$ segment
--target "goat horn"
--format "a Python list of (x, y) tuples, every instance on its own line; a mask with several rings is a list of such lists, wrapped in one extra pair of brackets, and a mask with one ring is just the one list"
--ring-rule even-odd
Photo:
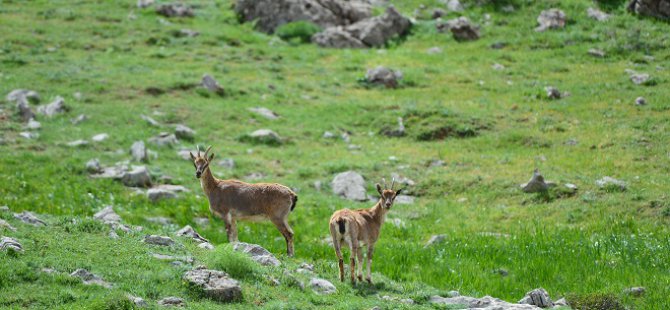
[(197, 150), (197, 156), (200, 157), (200, 149), (198, 145), (196, 146)]
[(208, 153), (212, 147), (211, 144), (206, 150), (204, 154), (204, 158), (205, 156), (206, 158)]
[(394, 190), (395, 178), (392, 178), (392, 181), (391, 190)]
[(383, 183), (384, 185), (384, 189), (387, 189), (387, 184), (385, 178), (382, 178)]

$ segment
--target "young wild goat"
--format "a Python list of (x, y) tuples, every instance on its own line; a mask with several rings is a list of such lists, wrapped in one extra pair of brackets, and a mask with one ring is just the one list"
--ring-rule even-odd
[(251, 184), (236, 180), (223, 180), (215, 178), (212, 174), (209, 166), (215, 154), (206, 157), (212, 146), (209, 146), (202, 157), (198, 148), (197, 157), (190, 153), (196, 172), (196, 177), (200, 179), (201, 186), (209, 200), (210, 212), (224, 220), (229, 242), (238, 242), (236, 223), (237, 219), (248, 220), (261, 218), (270, 220), (278, 229), (287, 241), (287, 254), (292, 257), (294, 253), (293, 238), (294, 233), (286, 220), (290, 212), (295, 208), (298, 197), (292, 190), (285, 186), (274, 183), (263, 183)]
[(341, 251), (341, 243), (346, 242), (349, 246), (351, 250), (350, 259), (350, 270), (352, 285), (356, 282), (355, 277), (356, 257), (358, 261), (358, 280), (362, 282), (363, 256), (361, 249), (362, 244), (367, 245), (367, 274), (366, 278), (367, 282), (372, 283), (371, 274), (371, 264), (374, 251), (374, 246), (378, 239), (382, 225), (385, 220), (386, 213), (390, 210), (396, 197), (402, 190), (393, 191), (395, 180), (393, 180), (391, 189), (387, 189), (385, 181), (384, 190), (381, 188), (380, 184), (376, 184), (376, 189), (381, 196), (379, 201), (370, 209), (366, 209), (354, 210), (344, 209), (337, 211), (332, 215), (329, 225), (334, 248), (339, 261), (340, 280), (344, 282), (344, 263)]

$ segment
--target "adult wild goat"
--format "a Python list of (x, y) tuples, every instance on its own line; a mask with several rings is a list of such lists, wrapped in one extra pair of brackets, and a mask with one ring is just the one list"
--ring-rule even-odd
[(332, 216), (329, 223), (331, 236), (336, 254), (339, 260), (340, 279), (344, 282), (344, 263), (341, 251), (341, 243), (346, 242), (349, 246), (351, 251), (350, 258), (350, 270), (352, 285), (355, 281), (356, 257), (358, 261), (358, 280), (362, 282), (363, 255), (361, 249), (363, 244), (367, 245), (367, 274), (366, 278), (367, 282), (372, 283), (371, 274), (371, 264), (374, 251), (374, 247), (379, 237), (381, 226), (385, 220), (386, 213), (390, 210), (396, 197), (401, 191), (401, 189), (394, 191), (395, 178), (390, 189), (388, 189), (385, 182), (383, 191), (380, 184), (376, 184), (376, 189), (381, 196), (379, 201), (370, 209), (351, 210), (347, 209), (343, 209), (335, 212)]
[(197, 157), (190, 153), (196, 172), (196, 178), (200, 179), (202, 189), (209, 199), (210, 212), (224, 221), (229, 242), (238, 242), (236, 219), (255, 219), (260, 218), (269, 219), (278, 229), (286, 240), (288, 256), (293, 256), (294, 252), (293, 239), (294, 233), (288, 223), (287, 216), (295, 208), (298, 197), (293, 191), (286, 186), (274, 183), (263, 183), (251, 184), (236, 180), (223, 180), (215, 178), (212, 174), (209, 167), (214, 155), (207, 156), (212, 146), (209, 146), (202, 157), (198, 148)]

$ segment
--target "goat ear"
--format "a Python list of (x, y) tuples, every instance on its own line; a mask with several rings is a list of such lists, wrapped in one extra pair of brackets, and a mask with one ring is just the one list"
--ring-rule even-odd
[(213, 152), (209, 157), (209, 160), (207, 160), (211, 162), (214, 157), (214, 156)]
[(192, 152), (189, 151), (190, 158), (194, 161), (195, 161), (195, 157), (192, 153)]
[(378, 182), (376, 185), (376, 188), (379, 194), (382, 195), (382, 189), (380, 184)]
[(399, 195), (401, 193), (402, 189), (398, 189), (395, 193), (395, 196)]

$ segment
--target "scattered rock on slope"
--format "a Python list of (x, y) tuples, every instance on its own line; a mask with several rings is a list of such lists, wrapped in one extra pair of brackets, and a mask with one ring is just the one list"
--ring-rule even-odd
[(132, 170), (125, 172), (121, 178), (121, 182), (126, 186), (131, 187), (151, 187), (152, 182), (151, 181), (151, 177), (148, 170), (145, 166), (135, 166)]
[(464, 305), (469, 309), (494, 310), (539, 310), (540, 308), (532, 305), (512, 304), (499, 299), (488, 296), (477, 298), (465, 296), (459, 296), (446, 298), (438, 296), (432, 296), (429, 301), (430, 303), (440, 305), (445, 305), (449, 306), (454, 305)]
[(22, 252), (23, 250), (22, 246), (16, 239), (8, 237), (2, 237), (0, 240), (0, 250), (3, 251), (8, 250), (10, 249), (18, 252)]
[(10, 231), (16, 231), (16, 228), (15, 228), (10, 224), (6, 221), (2, 219), (0, 219), (0, 229), (6, 229)]
[(437, 235), (433, 235), (426, 243), (424, 247), (428, 247), (439, 244), (445, 241), (447, 237), (447, 235), (443, 234), (439, 234)]
[(19, 99), (16, 106), (18, 111), (18, 113), (21, 117), (21, 119), (25, 122), (29, 121), (35, 118), (35, 114), (32, 110), (27, 100), (23, 99)]
[(319, 294), (323, 294), (326, 295), (334, 293), (337, 291), (336, 287), (330, 282), (324, 279), (317, 278), (313, 278), (312, 280), (311, 278), (310, 284), (309, 284), (313, 291)]
[(587, 9), (587, 14), (589, 17), (598, 21), (605, 21), (609, 19), (610, 15), (596, 8), (591, 7)]
[(188, 141), (193, 140), (195, 135), (195, 131), (192, 129), (182, 124), (178, 124), (175, 128), (175, 135), (177, 139), (190, 140)]
[(93, 218), (107, 224), (120, 223), (121, 219), (119, 215), (114, 211), (112, 206), (107, 206), (100, 211), (94, 214)]
[(193, 229), (190, 225), (186, 225), (175, 233), (178, 236), (184, 236), (189, 237), (198, 243), (202, 243), (209, 242), (208, 240), (203, 237)]
[(546, 308), (553, 307), (553, 303), (547, 291), (542, 288), (538, 288), (531, 291), (526, 294), (524, 298), (523, 298), (517, 303), (521, 304), (525, 304), (537, 306), (541, 308)]
[(252, 112), (268, 119), (274, 120), (279, 118), (279, 115), (272, 111), (266, 108), (262, 107), (257, 107), (255, 108), (249, 108), (248, 110)]
[(37, 121), (33, 118), (30, 118), (28, 121), (27, 125), (26, 123), (26, 128), (30, 130), (36, 130), (41, 128), (41, 123)]
[(255, 27), (259, 30), (266, 33), (274, 33), (276, 28), (286, 23), (298, 21), (309, 21), (325, 28), (336, 26), (343, 26), (351, 24), (371, 16), (371, 6), (362, 1), (318, 0), (240, 0), (236, 2), (235, 9), (236, 13), (246, 21), (255, 21)]
[(165, 236), (153, 235), (148, 235), (144, 237), (144, 242), (148, 244), (163, 246), (170, 246), (175, 244), (173, 240), (169, 237)]
[(564, 28), (566, 23), (566, 17), (565, 13), (561, 10), (557, 9), (548, 9), (550, 10), (545, 10), (541, 12), (537, 19), (539, 26), (534, 30), (541, 32), (550, 29), (555, 29)]
[(538, 169), (535, 169), (531, 178), (527, 183), (519, 185), (525, 193), (534, 193), (547, 191), (553, 184), (552, 182), (545, 182), (544, 177), (540, 173)]
[(220, 85), (211, 75), (205, 74), (202, 79), (201, 84), (203, 87), (211, 92), (215, 93), (221, 96), (225, 95), (225, 91), (223, 87), (220, 86)]
[(182, 3), (172, 3), (168, 4), (164, 4), (160, 5), (156, 8), (156, 12), (161, 15), (168, 17), (193, 17), (194, 13), (192, 7), (186, 4)]
[(172, 297), (167, 297), (157, 301), (157, 304), (163, 306), (179, 307), (183, 307), (186, 305), (185, 301), (181, 298), (170, 296)]
[(79, 278), (82, 280), (85, 285), (98, 285), (109, 288), (111, 287), (111, 285), (103, 280), (102, 278), (96, 275), (85, 269), (77, 269), (77, 270), (70, 274), (70, 276), (74, 277)]
[(639, 14), (653, 17), (666, 20), (670, 20), (670, 0), (631, 0), (628, 5), (628, 10), (635, 13)]
[(262, 265), (269, 266), (278, 266), (282, 263), (271, 253), (262, 247), (258, 245), (241, 242), (235, 242), (233, 245), (233, 249), (236, 251), (242, 252), (249, 255), (253, 260)]
[(178, 143), (178, 141), (176, 136), (177, 135), (166, 132), (161, 132), (159, 135), (149, 138), (149, 142), (158, 146), (172, 146)]
[(239, 139), (244, 142), (248, 142), (261, 144), (274, 145), (280, 145), (283, 143), (283, 139), (275, 132), (269, 129), (260, 129), (248, 134), (246, 134)]
[(438, 31), (442, 32), (448, 30), (452, 33), (453, 37), (458, 41), (472, 41), (480, 39), (480, 30), (479, 26), (473, 24), (467, 17), (461, 16), (461, 17), (454, 19), (448, 21), (444, 23), (440, 23), (436, 25)]
[(21, 101), (25, 101), (29, 104), (37, 104), (40, 102), (40, 98), (39, 94), (35, 91), (22, 89), (15, 89), (9, 93), (6, 97), (6, 101), (13, 103), (17, 103)]
[(186, 272), (183, 277), (188, 283), (197, 288), (206, 296), (217, 301), (224, 302), (228, 302), (240, 299), (242, 295), (241, 287), (237, 281), (229, 277), (225, 272), (214, 270), (205, 269), (204, 267), (197, 267), (199, 268)]
[(86, 170), (88, 173), (95, 174), (101, 173), (103, 172), (103, 168), (102, 168), (98, 159), (97, 158), (89, 160), (86, 164)]
[(626, 182), (607, 176), (604, 177), (596, 181), (596, 185), (600, 188), (604, 189), (613, 188), (617, 189), (621, 191), (625, 191), (627, 189), (627, 185)]
[(15, 218), (20, 220), (25, 223), (35, 226), (46, 226), (47, 224), (46, 222), (40, 219), (33, 213), (29, 211), (24, 211), (21, 213), (15, 213), (14, 216)]
[(394, 70), (381, 66), (376, 67), (376, 68), (368, 70), (365, 77), (367, 82), (371, 84), (383, 85), (387, 88), (394, 88), (398, 87), (399, 82), (403, 76), (401, 71), (397, 70)]
[(68, 108), (66, 107), (64, 99), (62, 97), (58, 96), (54, 101), (46, 105), (38, 107), (38, 112), (45, 115), (50, 117), (55, 115), (57, 114), (64, 113), (68, 111)]
[(353, 24), (342, 27), (332, 27), (314, 35), (312, 41), (322, 47), (343, 48), (377, 47), (382, 46), (389, 40), (395, 37), (401, 36), (407, 33), (411, 26), (411, 21), (406, 17), (400, 14), (394, 7), (390, 6), (386, 10), (384, 14), (382, 15), (361, 20)]
[(137, 141), (132, 144), (132, 145), (130, 149), (130, 153), (132, 158), (134, 161), (143, 162), (147, 162), (148, 160), (148, 154), (146, 146), (144, 142), (142, 141)]
[(365, 182), (362, 176), (356, 172), (352, 171), (348, 171), (337, 174), (331, 182), (331, 186), (334, 194), (350, 200), (361, 201), (366, 201), (367, 199), (366, 191), (365, 186)]

